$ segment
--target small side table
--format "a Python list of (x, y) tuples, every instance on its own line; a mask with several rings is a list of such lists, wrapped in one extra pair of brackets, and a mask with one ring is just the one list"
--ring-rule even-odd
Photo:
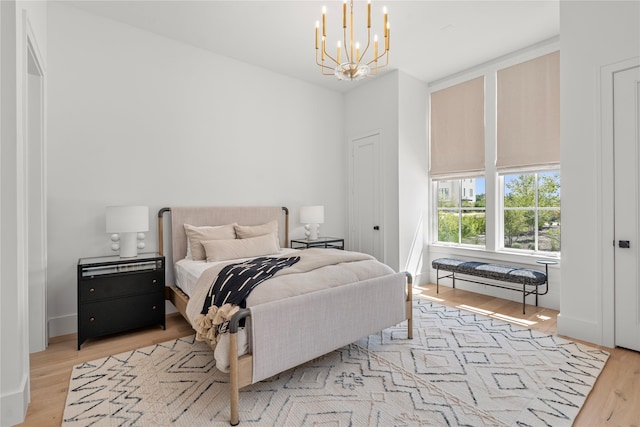
[(326, 237), (320, 237), (315, 240), (301, 239), (292, 239), (290, 245), (292, 249), (324, 248), (331, 248), (344, 250), (344, 238)]
[(149, 253), (130, 258), (121, 258), (117, 256), (109, 256), (79, 259), (77, 267), (78, 306), (78, 351), (83, 342), (87, 339), (153, 325), (159, 325), (165, 330), (165, 257), (155, 253)]

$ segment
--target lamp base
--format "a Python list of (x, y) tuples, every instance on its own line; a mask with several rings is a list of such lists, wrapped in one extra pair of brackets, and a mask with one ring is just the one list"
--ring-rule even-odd
[(124, 232), (120, 234), (120, 252), (119, 254), (121, 258), (130, 258), (138, 256), (137, 249), (137, 232)]
[(305, 225), (305, 235), (308, 241), (309, 240), (317, 240), (319, 236), (319, 224), (309, 224)]

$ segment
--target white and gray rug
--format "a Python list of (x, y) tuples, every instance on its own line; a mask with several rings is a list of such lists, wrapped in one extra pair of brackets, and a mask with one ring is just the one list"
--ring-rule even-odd
[[(240, 425), (284, 426), (571, 426), (608, 357), (606, 352), (480, 315), (416, 299), (414, 303), (414, 340), (406, 340), (406, 327), (390, 328), (263, 382), (242, 389), (240, 395)], [(216, 371), (210, 348), (192, 336), (77, 365), (73, 370), (63, 418), (63, 426), (229, 426), (228, 376)]]

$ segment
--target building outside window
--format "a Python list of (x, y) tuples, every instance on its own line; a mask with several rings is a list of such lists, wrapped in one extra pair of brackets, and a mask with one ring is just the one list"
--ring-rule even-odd
[(438, 191), (438, 222), (437, 226), (439, 242), (467, 245), (485, 246), (486, 222), (485, 179), (480, 177), (473, 178), (437, 181)]

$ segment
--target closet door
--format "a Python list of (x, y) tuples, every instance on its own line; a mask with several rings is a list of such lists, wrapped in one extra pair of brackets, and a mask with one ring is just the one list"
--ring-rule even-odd
[(640, 158), (640, 67), (636, 66), (614, 74), (614, 180), (615, 184), (614, 199), (614, 208), (615, 306), (615, 345), (640, 351), (640, 226)]
[(381, 223), (382, 218), (380, 164), (380, 134), (373, 134), (368, 136), (351, 140), (351, 154), (352, 176), (350, 196), (350, 237), (351, 250), (370, 254), (380, 261), (384, 262), (383, 245), (383, 235)]

